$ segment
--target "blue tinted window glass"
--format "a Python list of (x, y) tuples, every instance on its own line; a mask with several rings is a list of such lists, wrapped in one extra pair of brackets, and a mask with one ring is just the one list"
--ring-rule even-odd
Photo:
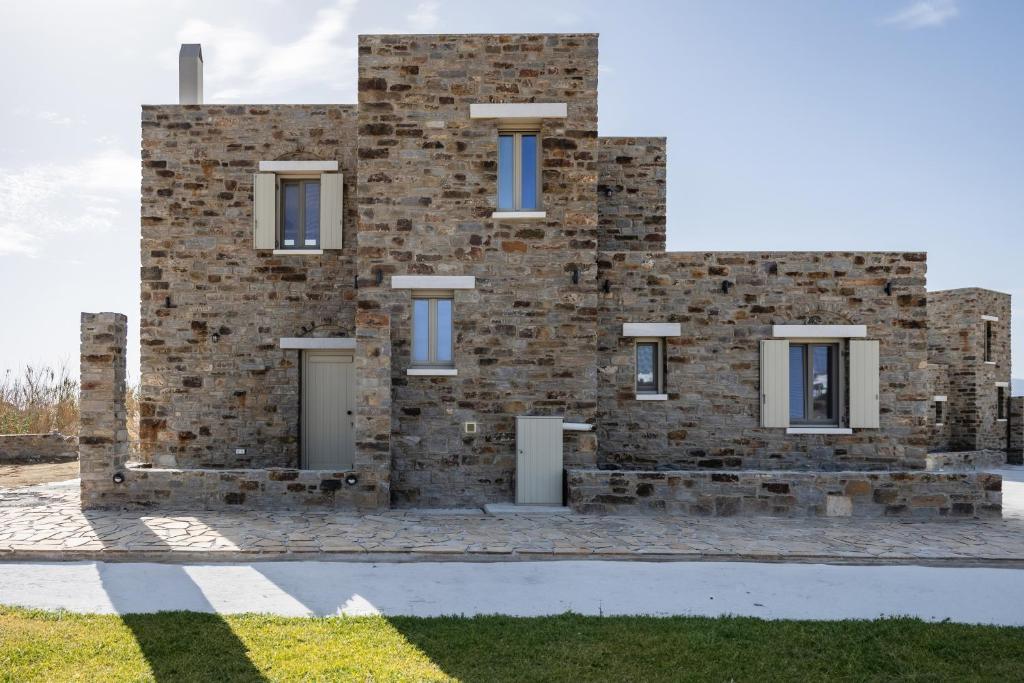
[(530, 210), (538, 208), (537, 183), (537, 135), (521, 135), (521, 209)]
[(498, 209), (509, 210), (514, 209), (514, 135), (500, 135), (498, 150)]
[(304, 184), (305, 192), (305, 223), (304, 246), (319, 246), (320, 224), (320, 186), (319, 182), (310, 182)]
[(656, 345), (647, 343), (642, 344), (638, 344), (636, 348), (637, 377), (636, 381), (637, 389), (652, 391), (657, 389), (656, 378), (655, 358)]
[(833, 415), (831, 383), (831, 361), (833, 346), (816, 345), (812, 347), (812, 375), (811, 379), (812, 419), (820, 421), (831, 419)]
[(283, 246), (290, 247), (297, 246), (298, 242), (299, 222), (299, 185), (295, 183), (287, 183), (282, 186), (282, 218)]
[(441, 299), (436, 301), (436, 329), (437, 339), (436, 360), (439, 362), (450, 362), (452, 359), (452, 300)]
[(789, 376), (790, 398), (790, 419), (805, 420), (805, 389), (804, 385), (805, 347), (801, 346), (791, 345), (789, 349)]
[(413, 301), (413, 341), (412, 358), (414, 362), (425, 362), (429, 361), (428, 350), (429, 326), (429, 300), (423, 299), (418, 299)]

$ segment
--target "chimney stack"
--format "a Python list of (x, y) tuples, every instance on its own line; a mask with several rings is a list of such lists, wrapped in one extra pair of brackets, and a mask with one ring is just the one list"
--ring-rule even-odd
[(200, 44), (182, 44), (179, 53), (179, 104), (203, 104), (203, 59)]

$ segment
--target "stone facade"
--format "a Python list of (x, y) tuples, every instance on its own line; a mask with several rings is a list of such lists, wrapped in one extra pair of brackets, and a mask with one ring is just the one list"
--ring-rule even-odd
[(599, 245), (600, 251), (664, 251), (666, 239), (666, 188), (667, 140), (663, 138), (616, 137), (612, 138), (599, 138), (598, 193)]
[(81, 322), (79, 455), (80, 459), (81, 497), (83, 507), (93, 507), (112, 504), (117, 498), (117, 486), (112, 477), (123, 470), (129, 455), (126, 402), (126, 367), (127, 319), (125, 315), (116, 313), (81, 313)]
[[(600, 280), (609, 282), (599, 310), (599, 405), (597, 425), (601, 465), (631, 469), (922, 469), (929, 441), (927, 415), (925, 254), (913, 253), (790, 252), (786, 253), (663, 253), (621, 252), (600, 254)], [(786, 434), (786, 430), (760, 427), (760, 377), (759, 340), (770, 338), (773, 324), (803, 324), (811, 321), (821, 324), (865, 324), (869, 338), (880, 340), (880, 429), (855, 430), (851, 435)], [(679, 322), (682, 335), (666, 339), (666, 401), (636, 401), (633, 373), (633, 339), (621, 336), (623, 322)], [(892, 295), (885, 293), (886, 282), (892, 283)]]
[[(595, 425), (594, 432), (565, 432), (565, 465), (577, 472), (611, 468), (626, 470), (802, 470), (835, 481), (835, 473), (856, 470), (924, 470), (926, 452), (933, 444), (924, 253), (666, 253), (666, 142), (664, 138), (599, 138), (597, 122), (598, 38), (593, 34), (360, 36), (357, 105), (211, 105), (142, 107), (141, 466), (125, 469), (126, 484), (98, 502), (229, 507), (237, 505), (351, 508), (475, 506), (512, 500), (516, 473), (515, 417), (552, 414)], [(770, 337), (772, 324), (863, 324), (880, 346), (880, 427), (843, 434), (795, 434), (759, 427), (759, 341)], [(281, 254), (253, 247), (253, 176), (262, 160), (337, 161), (344, 178), (344, 248), (311, 255)], [(299, 471), (301, 352), (280, 348), (285, 337), (343, 337), (355, 340), (355, 461), (351, 471)], [(498, 121), (470, 117), (470, 106), (488, 103), (565, 103), (567, 116), (532, 120), (539, 134), (543, 217), (496, 218)], [(392, 287), (394, 276), (473, 276), (475, 287), (454, 291), (454, 376), (410, 376), (411, 292)], [(679, 322), (682, 336), (667, 339), (667, 401), (636, 401), (632, 339), (621, 336), (623, 322)], [(125, 468), (118, 454), (103, 461), (103, 477)], [(788, 506), (808, 511), (810, 497)]]
[(78, 459), (78, 445), (76, 436), (65, 436), (55, 432), (47, 434), (8, 434), (0, 435), (0, 463), (64, 462)]
[[(352, 105), (288, 105), (254, 106), (190, 105), (186, 106), (144, 106), (142, 112), (142, 245), (140, 434), (144, 459), (163, 466), (231, 468), (247, 467), (298, 466), (299, 352), (278, 348), (281, 337), (318, 336), (355, 337), (355, 177), (356, 108)], [(346, 213), (343, 228), (345, 249), (320, 255), (284, 256), (253, 248), (252, 185), (260, 160), (337, 160), (344, 179)], [(235, 448), (245, 448), (245, 455), (235, 455)]]
[(569, 470), (570, 507), (579, 512), (612, 514), (639, 511), (698, 516), (855, 517), (889, 517), (919, 519), (942, 517), (999, 517), (1001, 513), (1001, 477), (987, 473), (743, 471), (734, 473), (701, 471), (631, 471)]
[[(948, 381), (946, 426), (948, 434), (948, 443), (933, 443), (934, 449), (951, 450), (1006, 449), (1006, 421), (998, 419), (996, 383), (1006, 384), (1005, 397), (1009, 397), (1010, 368), (1010, 295), (980, 288), (928, 292), (928, 350), (930, 362), (947, 366)], [(999, 320), (991, 322), (992, 337), (990, 362), (985, 359), (985, 322), (981, 316), (994, 316)]]
[(1007, 453), (1002, 450), (982, 450), (978, 451), (946, 452), (932, 452), (927, 455), (927, 470), (931, 471), (982, 470), (988, 470), (1001, 467), (1007, 463)]

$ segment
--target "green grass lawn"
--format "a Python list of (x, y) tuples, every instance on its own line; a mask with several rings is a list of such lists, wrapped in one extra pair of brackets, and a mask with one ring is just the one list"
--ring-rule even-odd
[(0, 681), (140, 681), (357, 680), (577, 681), (776, 680), (1019, 680), (1024, 673), (1024, 629), (925, 623), (910, 619), (834, 622), (763, 621), (751, 618), (662, 618), (561, 616), (541, 618), (482, 617), (472, 618), (290, 618), (172, 613), (127, 616), (77, 615), (0, 608)]

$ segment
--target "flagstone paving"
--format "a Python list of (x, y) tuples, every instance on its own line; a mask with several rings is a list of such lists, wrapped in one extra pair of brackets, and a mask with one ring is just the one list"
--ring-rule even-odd
[(79, 509), (78, 482), (0, 489), (0, 560), (58, 560), (62, 559), (235, 561), (249, 559), (364, 559), (369, 560), (448, 559), (473, 560), (617, 558), (695, 560), (699, 559), (804, 562), (975, 564), (1024, 566), (1024, 470), (1004, 470), (1004, 517), (999, 521), (906, 522), (883, 520), (739, 518), (686, 518), (663, 516), (588, 516), (571, 514), (519, 515), (468, 514), (464, 511), (393, 511), (364, 515), (309, 511), (83, 511)]

